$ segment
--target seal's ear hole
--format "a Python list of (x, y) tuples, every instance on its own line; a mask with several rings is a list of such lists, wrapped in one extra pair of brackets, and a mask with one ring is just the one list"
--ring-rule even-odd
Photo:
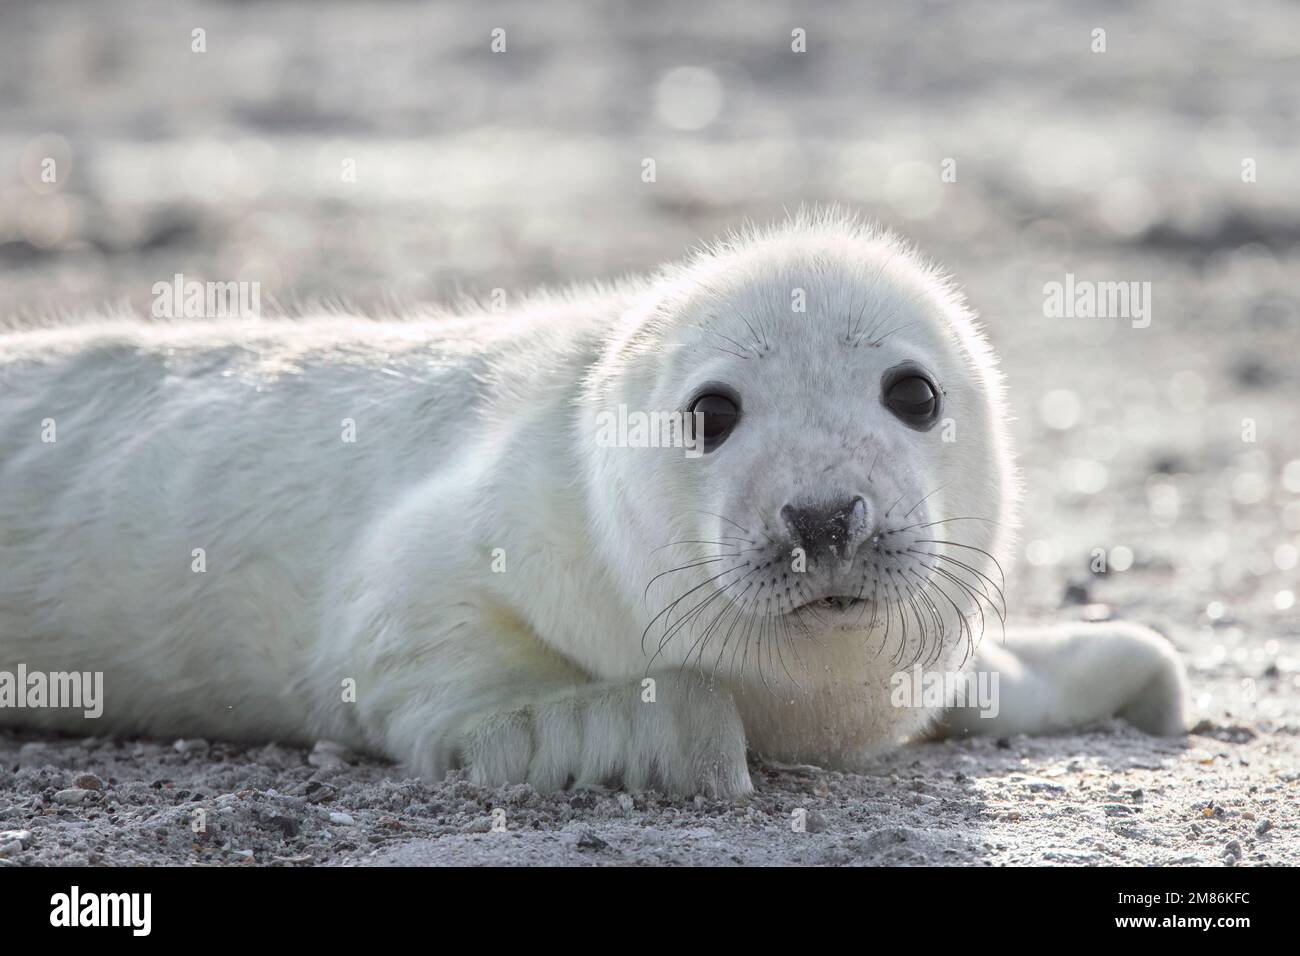
[(710, 390), (696, 397), (690, 405), (687, 425), (695, 442), (701, 442), (706, 453), (714, 450), (731, 434), (740, 417), (740, 406), (734, 395), (719, 391)]
[(887, 371), (882, 381), (882, 402), (893, 414), (910, 427), (921, 429), (929, 428), (937, 419), (939, 406), (939, 392), (929, 377), (916, 367), (905, 365)]

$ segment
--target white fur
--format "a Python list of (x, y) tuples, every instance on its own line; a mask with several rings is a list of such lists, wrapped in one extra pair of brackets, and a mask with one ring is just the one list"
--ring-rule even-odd
[[(94, 727), (65, 711), (0, 711), (0, 721), (80, 730), (308, 741), (325, 736), (392, 757), (433, 778), (460, 764), (485, 783), (527, 780), (546, 788), (607, 782), (727, 795), (749, 790), (745, 749), (776, 759), (846, 766), (928, 728), (936, 709), (890, 705), (889, 678), (920, 651), (935, 670), (967, 667), (981, 617), (991, 630), (1017, 493), (995, 360), (955, 290), (897, 239), (829, 214), (734, 237), (650, 278), (531, 299), (512, 312), (374, 320), (339, 315), (240, 322), (95, 321), (11, 332), (0, 338), (0, 668), (104, 670), (105, 715)], [(673, 632), (690, 604), (665, 619), (656, 613), (692, 588), (703, 601), (720, 585), (703, 583), (725, 563), (660, 572), (720, 555), (744, 536), (770, 557), (784, 502), (861, 491), (890, 527), (946, 521), (886, 538), (950, 562), (951, 579), (876, 551), (867, 560), (919, 588), (917, 605), (854, 622), (807, 624), (738, 604), (728, 641), (710, 608)], [(1005, 702), (997, 732), (1054, 728), (1120, 712), (1161, 733), (1182, 725), (1182, 675), (1166, 644), (1145, 631), (1109, 629), (1101, 642), (1069, 642), (1070, 667), (1062, 671), (1047, 652), (1001, 653), (993, 666), (1032, 675), (1024, 701)], [(717, 452), (690, 460), (678, 449), (601, 448), (593, 436), (601, 409), (676, 410), (705, 380), (729, 383), (744, 399), (741, 425)], [(880, 402), (882, 371), (902, 361), (921, 362), (936, 375), (956, 440), (903, 427)], [(970, 621), (966, 629), (938, 595), (945, 584)], [(800, 588), (831, 587), (834, 570), (803, 577)], [(42, 420), (56, 420), (57, 442), (41, 442)], [(193, 549), (206, 549), (207, 572), (191, 571)], [(356, 443), (342, 441), (343, 419), (356, 420)], [(804, 290), (806, 313), (790, 309), (795, 289)], [(721, 614), (740, 589), (713, 598)], [(356, 681), (357, 701), (344, 701), (344, 681)]]

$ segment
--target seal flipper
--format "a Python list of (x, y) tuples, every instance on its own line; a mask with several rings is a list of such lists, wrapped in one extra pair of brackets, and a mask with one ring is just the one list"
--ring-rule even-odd
[(1096, 624), (1064, 624), (1008, 632), (1005, 644), (986, 639), (975, 656), (974, 669), (998, 675), (999, 697), (995, 714), (972, 707), (950, 707), (932, 736), (1043, 734), (1063, 731), (1112, 717), (1122, 717), (1144, 732), (1158, 736), (1175, 736), (1187, 733), (1187, 683), (1183, 665), (1169, 640), (1151, 629), (1125, 621)]

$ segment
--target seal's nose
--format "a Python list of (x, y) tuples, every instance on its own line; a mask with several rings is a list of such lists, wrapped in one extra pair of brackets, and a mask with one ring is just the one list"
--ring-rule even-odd
[(868, 535), (870, 526), (869, 510), (865, 499), (859, 495), (839, 504), (830, 506), (822, 504), (807, 506), (784, 505), (780, 513), (796, 546), (802, 547), (808, 556), (819, 557), (829, 551), (842, 560), (849, 560), (854, 556), (859, 545)]

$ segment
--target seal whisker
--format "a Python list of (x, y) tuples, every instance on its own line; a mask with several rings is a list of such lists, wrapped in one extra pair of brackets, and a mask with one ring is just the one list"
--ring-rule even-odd
[(979, 585), (985, 596), (990, 597), (981, 582), (986, 582), (997, 593), (1001, 603), (1001, 610), (994, 608), (1001, 618), (1005, 619), (1007, 609), (1005, 595), (1001, 587), (983, 572), (950, 555), (908, 549), (909, 553), (924, 555), (937, 558), (950, 563), (964, 570), (975, 578), (975, 583)]
[[(801, 638), (816, 643), (815, 632), (803, 618), (804, 608), (797, 608), (792, 605), (791, 614), (794, 620), (794, 625), (800, 633)], [(792, 633), (787, 629), (787, 634), (791, 654), (799, 668), (806, 674), (812, 674), (800, 654)]]
[(897, 605), (901, 630), (900, 645), (896, 656), (891, 654), (890, 661), (896, 666), (901, 662), (908, 640), (908, 630), (907, 619), (904, 607), (904, 599), (898, 584), (894, 577), (893, 569), (889, 568), (886, 572), (898, 600)]
[[(698, 513), (724, 521), (741, 531), (747, 536), (752, 536), (752, 532), (732, 519), (722, 515), (700, 509), (684, 509), (688, 512)], [(769, 544), (774, 544), (770, 538), (768, 538)]]
[[(658, 649), (651, 659), (651, 663), (658, 658), (672, 639), (684, 627), (689, 625), (702, 611), (706, 607), (724, 593), (731, 585), (725, 587), (716, 588), (712, 594), (686, 612), (680, 619), (670, 625), (665, 627), (665, 631), (660, 640)], [(710, 580), (716, 580), (720, 575)], [(739, 569), (733, 567), (733, 571)]]
[(726, 544), (727, 540), (745, 543), (753, 543), (734, 536), (722, 536), (722, 541), (715, 541), (704, 539), (686, 539), (670, 542), (653, 549), (649, 553), (654, 554), (672, 547), (690, 544), (700, 544), (713, 545), (721, 547), (735, 547), (735, 544)]
[(713, 564), (739, 555), (732, 553), (715, 556), (678, 566), (659, 573), (650, 579), (643, 593), (643, 600), (648, 599), (648, 592), (655, 582), (661, 578), (671, 574)]
[[(864, 329), (855, 342), (855, 347), (860, 344), (868, 336), (873, 336), (876, 330), (880, 328), (885, 323), (897, 315), (901, 308), (901, 306), (894, 308), (888, 315), (875, 318), (868, 329)], [(882, 340), (869, 340), (869, 344), (874, 347), (879, 345)]]
[[(747, 347), (722, 333), (704, 327), (699, 325), (694, 325), (689, 328), (694, 328), (706, 334), (713, 335), (723, 339), (743, 350), (748, 351)], [(752, 356), (709, 343), (702, 343), (707, 347), (733, 355), (744, 360), (749, 360)]]
[[(978, 591), (969, 583), (957, 577), (952, 573), (941, 567), (936, 566), (936, 570), (941, 574), (963, 589), (971, 599), (974, 606), (980, 615), (981, 621), (981, 638), (986, 630), (986, 622), (980, 602), (981, 598), (989, 605), (990, 609), (999, 620), (1002, 631), (1005, 639), (1005, 619), (998, 607), (991, 598), (982, 588)], [(941, 556), (936, 556), (941, 561), (945, 559)]]
[(973, 650), (973, 637), (970, 627), (970, 623), (966, 615), (947, 591), (934, 578), (926, 579), (913, 571), (914, 576), (921, 582), (923, 588), (931, 588), (938, 592), (952, 607), (957, 616), (958, 624), (958, 639), (965, 635), (968, 647)]
[(1005, 586), (1006, 577), (1000, 563), (995, 557), (986, 550), (967, 544), (947, 540), (929, 539), (917, 539), (917, 543), (931, 543), (943, 545), (949, 545), (975, 551), (983, 555), (989, 559), (997, 569), (1002, 580), (1002, 585)]
[(955, 516), (934, 521), (922, 522), (889, 530), (882, 532), (882, 536), (890, 536), (918, 528), (924, 528), (956, 521), (980, 521), (995, 525), (999, 523), (991, 519), (975, 516)]
[[(739, 317), (746, 327), (755, 341), (756, 346), (758, 344), (759, 336), (755, 331), (753, 327), (742, 312)], [(765, 334), (762, 338), (762, 346), (765, 350), (770, 348), (767, 343)]]
[(947, 482), (937, 487), (932, 491), (924, 496), (903, 515), (904, 520), (910, 516), (918, 507), (935, 494), (944, 489), (951, 482)]
[(736, 616), (728, 627), (711, 673), (711, 679), (716, 679), (718, 668), (725, 653), (726, 648), (737, 625), (741, 620), (746, 618), (748, 608), (753, 599), (744, 597), (753, 587), (755, 582), (751, 581), (740, 596), (744, 600), (740, 604)]
[(987, 595), (982, 592), (977, 592), (968, 584), (952, 572), (936, 563), (934, 568), (935, 574), (939, 575), (957, 585), (966, 596), (970, 598), (971, 604), (979, 615), (979, 627), (980, 637), (988, 627), (988, 623), (984, 616), (984, 605), (980, 603), (980, 598), (984, 598), (984, 602), (989, 605), (989, 609), (996, 611)]
[[(791, 623), (783, 613), (778, 619), (781, 635), (798, 663), (799, 660), (791, 633)], [(777, 655), (783, 670), (791, 683), (797, 688), (801, 686), (798, 680), (789, 670), (779, 644), (777, 648)], [(794, 611), (793, 605), (790, 610)], [(805, 673), (808, 673), (805, 666)]]
[(877, 568), (877, 575), (875, 596), (884, 592), (884, 601), (874, 600), (875, 604), (883, 608), (885, 625), (881, 644), (874, 657), (879, 658), (880, 654), (884, 652), (889, 642), (890, 625), (892, 616), (892, 607), (888, 599), (888, 594), (883, 585), (880, 574), (881, 569)]
[[(692, 654), (698, 645), (697, 667), (702, 660), (703, 652), (713, 632), (727, 613), (735, 607), (735, 602), (729, 597), (725, 600), (722, 608), (687, 651), (683, 658), (682, 668), (687, 665)], [(723, 594), (731, 588), (743, 583), (756, 573), (758, 569), (752, 569), (749, 573), (721, 589), (718, 593)]]
[[(689, 590), (675, 600), (653, 617), (643, 632), (641, 640), (641, 648), (644, 656), (645, 650), (645, 640), (651, 630), (660, 618), (670, 614), (677, 605), (692, 594), (716, 580), (743, 567), (748, 566), (749, 562), (735, 566), (707, 579)], [(665, 627), (669, 626), (666, 621)]]
[[(917, 605), (915, 589), (910, 585), (904, 584), (907, 594), (907, 602), (920, 632), (920, 640), (915, 653), (908, 666), (914, 666), (923, 656), (929, 641), (929, 621), (923, 618)], [(900, 653), (900, 662), (902, 658)]]
[[(762, 643), (763, 637), (763, 623), (767, 618), (767, 602), (771, 600), (771, 596), (763, 597), (762, 615), (754, 614), (755, 621), (758, 625), (758, 635), (754, 637), (755, 643)], [(745, 662), (749, 660), (749, 642), (750, 628), (745, 628), (744, 652), (741, 653), (740, 662), (740, 669), (737, 673), (738, 678), (744, 679), (745, 671)], [(756, 608), (759, 596), (767, 586), (766, 581), (758, 586), (759, 594), (755, 594), (754, 599)], [(735, 663), (736, 651), (732, 651), (732, 662)]]
[[(926, 658), (926, 666), (931, 666), (939, 660), (948, 639), (947, 624), (943, 617), (942, 612), (929, 593), (931, 581), (923, 578), (912, 569), (908, 569), (918, 581), (917, 595), (928, 607), (935, 623), (937, 633), (933, 653)], [(958, 637), (960, 638), (961, 631), (959, 623)]]

